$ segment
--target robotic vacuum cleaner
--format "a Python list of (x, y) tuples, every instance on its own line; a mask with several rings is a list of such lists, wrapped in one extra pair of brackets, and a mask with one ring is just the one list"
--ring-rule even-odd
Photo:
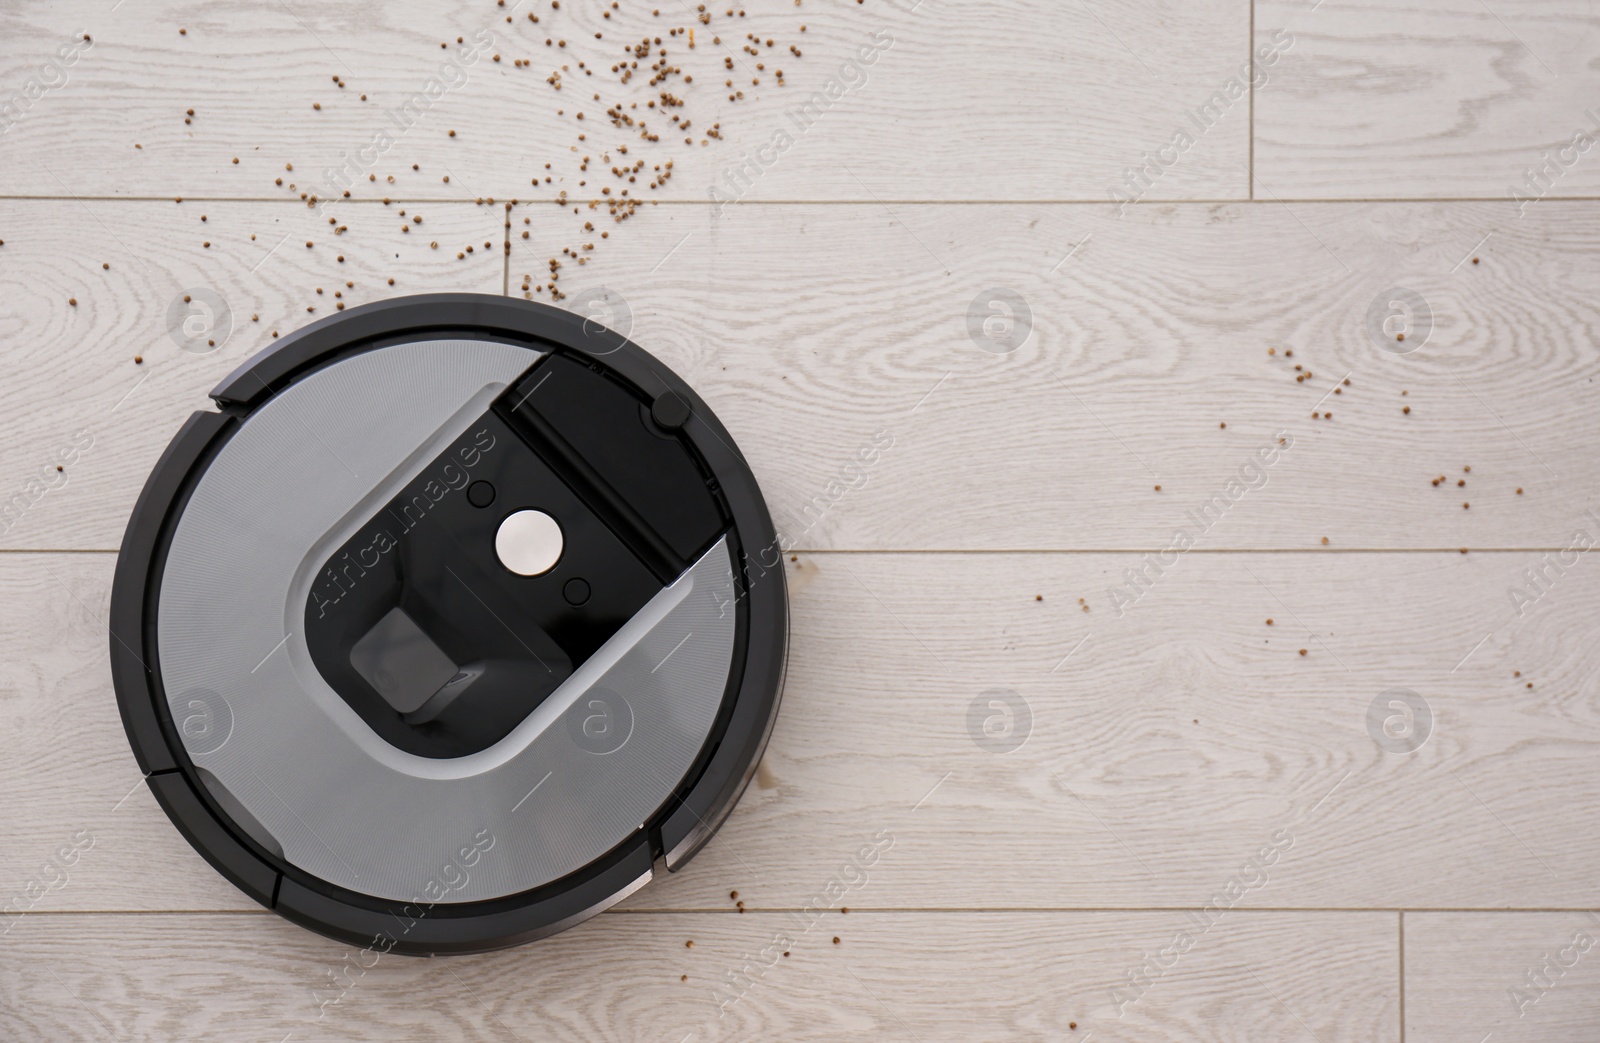
[(154, 796), (196, 850), (246, 894), (299, 925), (351, 944), (416, 955), (476, 952), (528, 942), (573, 926), (689, 861), (726, 817), (752, 775), (777, 713), (787, 647), (787, 605), (778, 539), (752, 473), (707, 405), (672, 371), (621, 335), (557, 308), (501, 297), (441, 293), (353, 308), (301, 330), (245, 363), (210, 394), (218, 409), (191, 415), (159, 460), (132, 512), (117, 565), (111, 604), (113, 678), (126, 733)]

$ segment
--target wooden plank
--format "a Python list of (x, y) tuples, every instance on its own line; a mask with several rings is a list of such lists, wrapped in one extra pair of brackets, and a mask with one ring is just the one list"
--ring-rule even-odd
[[(630, 900), (630, 909), (721, 909), (734, 888), (753, 910), (799, 907), (871, 839), (888, 830), (895, 847), (845, 904), (860, 908), (1197, 909), (1223, 895), (1240, 908), (1595, 908), (1600, 885), (1586, 869), (1600, 854), (1589, 816), (1600, 797), (1594, 706), (1583, 694), (1598, 664), (1588, 625), (1600, 603), (1600, 572), (1578, 551), (1562, 575), (1530, 553), (1195, 553), (1179, 555), (1120, 616), (1110, 589), (1133, 591), (1125, 572), (1146, 567), (1134, 554), (806, 554), (787, 564), (794, 615), (788, 687), (762, 769), (725, 827), (691, 866)], [(113, 563), (110, 555), (10, 553), (0, 574), (0, 724), (16, 752), (0, 765), (0, 833), (0, 891), (22, 894), (60, 845), (86, 829), (96, 840), (69, 878), (31, 903), (36, 910), (249, 909), (190, 849), (138, 782), (106, 674), (104, 618)], [(1426, 743), (1411, 755), (1383, 751), (1369, 730), (1397, 713), (1378, 697), (1399, 687), (1419, 693), (1432, 715)], [(1025, 744), (1006, 753), (979, 738), (1006, 725), (1000, 691), (1017, 693), (1028, 712), (1010, 717)], [(1516, 616), (1508, 592), (1530, 568), (1544, 568), (1547, 591)]]
[(4, 620), (4, 655), (0, 660), (0, 716), (14, 741), (0, 773), (15, 795), (0, 811), (0, 831), (8, 840), (0, 850), (0, 908), (10, 917), (63, 908), (146, 909), (257, 909), (203, 861), (175, 830), (146, 787), (123, 731), (109, 672), (107, 614), (114, 557), (108, 554), (5, 555), (0, 563), (0, 620)]
[(268, 915), (51, 915), (11, 932), (0, 967), (0, 1028), (13, 1040), (99, 1037), (238, 1040), (321, 1038), (402, 1040), (523, 1038), (593, 1040), (837, 1039), (847, 1035), (928, 1041), (1002, 1037), (1111, 1040), (1255, 1040), (1390, 1041), (1399, 1038), (1393, 914), (1309, 913), (1246, 914), (1191, 941), (1134, 1001), (1124, 975), (1192, 928), (1182, 917), (1164, 913), (856, 913), (827, 917), (806, 928), (791, 916), (773, 913), (744, 916), (722, 913), (602, 916), (553, 939), (510, 952), (427, 962), (340, 946)]
[(1496, 1043), (1588, 1043), (1600, 1021), (1599, 923), (1593, 912), (1451, 913), (1407, 914), (1405, 918), (1405, 992), (1406, 1040), (1410, 1043), (1490, 1039)]
[[(1482, 197), (1500, 200), (1507, 220), (1518, 214), (1511, 192), (1526, 198), (1600, 195), (1600, 155), (1590, 145), (1558, 155), (1580, 132), (1600, 141), (1600, 71), (1593, 64), (1600, 14), (1591, 5), (1549, 0), (1487, 5), (1476, 0), (1435, 0), (1406, 4), (1335, 0), (1313, 6), (1279, 0), (1258, 3), (1254, 26), (1258, 46), (1268, 46), (1281, 29), (1294, 38), (1254, 100), (1256, 198), (1355, 198)], [(1529, 184), (1526, 171), (1548, 164), (1548, 170)]]
[[(7, 426), (0, 444), (0, 546), (116, 548), (139, 489), (168, 440), (192, 411), (213, 407), (206, 393), (239, 364), (282, 334), (350, 305), (412, 292), (456, 290), (498, 293), (503, 285), (503, 211), (469, 204), (430, 204), (412, 208), (340, 204), (320, 214), (299, 204), (61, 201), (8, 204), (0, 221), (1, 336), (5, 338), (9, 378), (0, 385), (0, 410)], [(420, 215), (424, 222), (401, 234), (401, 225)]]
[[(1497, 204), (1143, 206), (1130, 208), (1051, 206), (775, 206), (647, 208), (620, 226), (553, 206), (521, 207), (512, 217), (511, 290), (559, 257), (570, 308), (595, 287), (610, 287), (629, 304), (633, 334), (704, 393), (740, 442), (791, 545), (814, 549), (1158, 549), (1261, 450), (1286, 433), (1295, 444), (1203, 539), (1204, 548), (1352, 548), (1563, 547), (1596, 479), (1600, 418), (1587, 399), (1600, 276), (1589, 261), (1600, 240), (1600, 206), (1553, 202), (1519, 223), (1496, 225)], [(4, 332), (18, 348), (13, 380), (0, 390), (0, 470), (8, 499), (84, 425), (97, 440), (64, 487), (33, 503), (0, 547), (115, 549), (139, 487), (173, 431), (225, 372), (321, 300), (312, 292), (358, 266), (353, 301), (427, 289), (497, 289), (499, 209), (422, 207), (424, 236), (398, 233), (398, 207), (347, 204), (338, 211), (352, 231), (327, 247), (298, 245), (324, 219), (293, 205), (66, 202), (14, 203), (1, 253), (18, 273)], [(166, 302), (196, 282), (217, 288), (239, 314), (261, 313), (218, 352), (195, 359), (166, 338)], [(1432, 302), (1433, 330), (1419, 351), (1394, 356), (1368, 336), (1367, 311), (1400, 285)], [(992, 287), (1013, 288), (1031, 308), (1031, 336), (1010, 355), (981, 350), (968, 333), (968, 308)], [(133, 393), (142, 349), (160, 370)], [(250, 271), (289, 228), (296, 234), (254, 273)], [(477, 240), (477, 253), (460, 262), (443, 254)], [(112, 234), (141, 247), (138, 268)]]
[[(655, 208), (618, 227), (598, 211), (522, 206), (513, 216), (511, 288), (546, 286), (549, 258), (560, 260), (562, 303), (611, 322), (620, 314), (586, 299), (600, 287), (625, 301), (634, 335), (705, 394), (756, 468), (779, 525), (803, 549), (1157, 548), (1254, 453), (1287, 431), (1294, 448), (1206, 544), (1212, 547), (1359, 547), (1562, 546), (1597, 466), (1586, 447), (1599, 422), (1587, 403), (1595, 272), (1586, 259), (1600, 235), (1600, 208), (1562, 203), (1506, 227), (1495, 204), (1143, 206), (1129, 208), (997, 206), (883, 207), (837, 207)], [(1368, 313), (1398, 285), (1429, 301), (1433, 329), (1418, 351), (1397, 356), (1368, 335)], [(1015, 290), (1032, 314), (1030, 338), (1009, 355), (980, 350), (969, 332), (969, 308), (990, 317), (989, 288)], [(877, 463), (851, 462), (864, 449)]]
[[(22, 92), (46, 59), (87, 29), (93, 41), (21, 114), (5, 138), (0, 195), (275, 197), (290, 194), (287, 181), (330, 198), (342, 189), (323, 172), (349, 161), (355, 196), (420, 199), (544, 198), (595, 191), (600, 179), (635, 196), (704, 200), (728, 169), (752, 160), (751, 186), (736, 194), (761, 199), (1102, 199), (1146, 153), (1169, 145), (1189, 109), (1238, 76), (1250, 58), (1247, 0), (1144, 0), (1119, 6), (1026, 0), (978, 5), (933, 1), (796, 8), (789, 0), (745, 3), (735, 17), (713, 4), (703, 25), (689, 6), (551, 4), (395, 3), (258, 4), (232, 0), (197, 9), (177, 0), (95, 11), (38, 8), (8, 12), (0, 86)], [(1240, 102), (1160, 178), (1159, 198), (1243, 198), (1247, 193), (1248, 103)], [(602, 153), (627, 145), (629, 161), (674, 162), (674, 178), (661, 192), (610, 177)], [(652, 85), (649, 69), (660, 50), (637, 60), (624, 52), (646, 36), (660, 39), (683, 76)], [(606, 107), (634, 104), (661, 141), (642, 141), (638, 126), (610, 126)], [(682, 102), (692, 133), (683, 135), (652, 102), (665, 89)], [(624, 86), (612, 65), (639, 60), (638, 74)], [(561, 92), (547, 79), (565, 65)]]

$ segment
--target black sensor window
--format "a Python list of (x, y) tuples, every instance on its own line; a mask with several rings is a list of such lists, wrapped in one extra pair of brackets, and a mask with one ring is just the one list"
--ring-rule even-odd
[(399, 606), (392, 608), (350, 649), (350, 662), (355, 669), (398, 713), (410, 713), (417, 709), (458, 673), (458, 666)]

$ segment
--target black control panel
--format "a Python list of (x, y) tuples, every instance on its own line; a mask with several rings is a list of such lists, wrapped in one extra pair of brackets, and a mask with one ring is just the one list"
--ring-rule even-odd
[[(306, 640), (313, 660), (325, 680), (378, 734), (397, 748), (426, 757), (458, 757), (482, 750), (503, 738), (649, 601), (715, 541), (728, 524), (710, 484), (678, 434), (682, 413), (673, 402), (647, 402), (610, 378), (561, 356), (546, 356), (322, 563), (305, 606)], [(537, 575), (520, 575), (503, 566), (495, 550), (496, 532), (507, 517), (525, 509), (541, 511), (559, 524), (563, 547), (553, 567)]]

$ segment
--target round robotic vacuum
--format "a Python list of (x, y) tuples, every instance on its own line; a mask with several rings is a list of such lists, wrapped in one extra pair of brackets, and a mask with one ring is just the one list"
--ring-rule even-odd
[(357, 946), (418, 955), (478, 952), (532, 941), (574, 925), (687, 862), (725, 819), (755, 770), (777, 712), (787, 649), (787, 606), (779, 542), (753, 474), (707, 405), (667, 367), (621, 335), (557, 308), (501, 297), (441, 293), (353, 308), (301, 330), (245, 363), (210, 394), (218, 410), (194, 413), (161, 456), (132, 513), (118, 561), (111, 604), (113, 678), (127, 735), (154, 796), (197, 851), (246, 894), (297, 924)]

